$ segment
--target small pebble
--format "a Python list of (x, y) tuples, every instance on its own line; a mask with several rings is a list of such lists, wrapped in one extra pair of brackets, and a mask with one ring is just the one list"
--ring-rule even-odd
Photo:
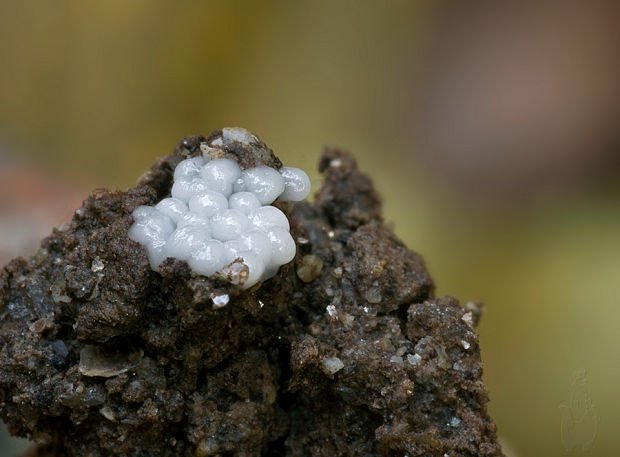
[(320, 276), (323, 267), (323, 263), (321, 259), (315, 255), (311, 254), (302, 257), (296, 271), (298, 277), (305, 283), (309, 283), (316, 279), (316, 278)]
[(230, 301), (230, 298), (228, 294), (219, 294), (221, 295), (216, 295), (212, 297), (213, 307), (214, 309), (218, 309), (223, 307), (227, 305)]
[(323, 357), (323, 365), (324, 369), (327, 373), (332, 375), (344, 368), (344, 363), (337, 357)]
[(419, 354), (415, 353), (416, 354), (407, 354), (407, 360), (411, 365), (415, 366), (419, 364), (422, 359), (422, 358)]

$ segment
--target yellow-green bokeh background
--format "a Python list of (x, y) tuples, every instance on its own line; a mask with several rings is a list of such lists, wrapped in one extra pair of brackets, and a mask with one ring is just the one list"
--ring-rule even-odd
[[(36, 163), (50, 173), (89, 183), (90, 187), (130, 187), (155, 157), (168, 153), (179, 138), (229, 125), (243, 126), (258, 134), (288, 164), (309, 170), (318, 185), (317, 158), (324, 144), (336, 143), (356, 152), (361, 168), (371, 175), (384, 198), (385, 216), (406, 243), (424, 256), (441, 294), (485, 301), (486, 311), (479, 329), (491, 414), (503, 438), (518, 456), (616, 455), (620, 449), (620, 331), (620, 195), (614, 186), (571, 186), (518, 201), (509, 195), (491, 203), (472, 197), (419, 159), (412, 138), (411, 104), (416, 104), (414, 83), (421, 66), (419, 50), (442, 8), (433, 2), (392, 1), (186, 1), (168, 1), (0, 2), (0, 146), (19, 160)], [(587, 370), (589, 394), (600, 418), (596, 439), (591, 450), (566, 452), (560, 437), (560, 405), (571, 401), (573, 372)]]

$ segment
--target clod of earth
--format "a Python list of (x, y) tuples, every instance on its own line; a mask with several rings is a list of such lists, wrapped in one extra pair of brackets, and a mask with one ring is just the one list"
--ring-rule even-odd
[(53, 231), (32, 259), (16, 258), (0, 271), (0, 415), (13, 434), (29, 438), (36, 443), (28, 455), (53, 457), (166, 456), (502, 456), (494, 424), (485, 410), (488, 399), (481, 379), (482, 367), (475, 328), (481, 309), (475, 303), (461, 307), (454, 298), (436, 298), (432, 281), (419, 255), (407, 249), (382, 222), (380, 200), (368, 178), (359, 172), (353, 156), (339, 148), (327, 148), (318, 165), (325, 178), (313, 202), (274, 202), (288, 217), (296, 251), (293, 261), (282, 266), (278, 273), (248, 289), (232, 280), (239, 271), (203, 276), (193, 271), (185, 260), (167, 258), (153, 271), (145, 248), (127, 237), (136, 207), (155, 205), (170, 196), (174, 170), (179, 161), (205, 154), (205, 144), (217, 149), (217, 157), (235, 160), (243, 169), (264, 165), (280, 169), (282, 164), (258, 138), (241, 129), (222, 129), (206, 137), (188, 137), (140, 179), (138, 186), (125, 192), (94, 191), (68, 224)]

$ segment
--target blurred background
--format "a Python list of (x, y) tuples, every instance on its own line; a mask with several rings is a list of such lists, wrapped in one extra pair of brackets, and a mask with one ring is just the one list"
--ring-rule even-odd
[[(385, 217), (410, 247), (423, 255), (441, 293), (486, 303), (486, 310), (479, 330), (491, 411), (509, 455), (616, 455), (620, 446), (620, 331), (620, 154), (620, 3), (614, 1), (552, 2), (365, 1), (187, 1), (115, 1), (0, 2), (0, 265), (16, 255), (34, 253), (38, 242), (55, 225), (67, 220), (93, 187), (129, 188), (156, 157), (167, 154), (179, 138), (228, 126), (243, 126), (258, 134), (288, 164), (309, 170), (316, 186), (321, 183), (315, 165), (324, 144), (338, 144), (355, 152), (362, 169), (371, 175), (384, 199)], [(0, 455), (17, 455), (25, 444), (0, 434)]]

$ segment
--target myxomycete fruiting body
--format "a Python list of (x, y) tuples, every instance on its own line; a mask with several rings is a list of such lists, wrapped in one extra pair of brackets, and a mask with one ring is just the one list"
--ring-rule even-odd
[(310, 192), (310, 179), (302, 169), (287, 167), (278, 169), (262, 164), (243, 169), (235, 159), (226, 158), (222, 146), (233, 141), (250, 146), (258, 143), (257, 138), (246, 130), (239, 128), (223, 128), (221, 137), (210, 143), (206, 141), (200, 144), (201, 155), (181, 161), (174, 170), (171, 196), (160, 201), (154, 206), (139, 206), (132, 214), (136, 222), (129, 229), (129, 237), (147, 249), (152, 269), (156, 270), (167, 257), (186, 261), (194, 272), (207, 276), (219, 273), (245, 289), (276, 274), (279, 267), (293, 260), (295, 253), (295, 243), (289, 232), (290, 225), (285, 213), (271, 204), (277, 199), (283, 202), (304, 200)]
[(261, 456), (501, 456), (495, 425), (488, 414), (476, 328), (482, 307), (474, 302), (461, 306), (455, 298), (435, 296), (433, 282), (420, 256), (410, 250), (383, 224), (380, 200), (369, 178), (359, 172), (353, 156), (340, 148), (327, 148), (318, 162), (323, 182), (312, 203), (305, 201), (310, 182), (303, 171), (286, 167), (258, 137), (242, 128), (224, 128), (206, 136), (187, 137), (176, 145), (173, 153), (156, 161), (135, 188), (122, 192), (93, 191), (70, 223), (55, 229), (32, 259), (16, 258), (0, 271), (0, 415), (12, 433), (35, 442), (29, 456), (68, 457), (150, 456), (154, 457)]

